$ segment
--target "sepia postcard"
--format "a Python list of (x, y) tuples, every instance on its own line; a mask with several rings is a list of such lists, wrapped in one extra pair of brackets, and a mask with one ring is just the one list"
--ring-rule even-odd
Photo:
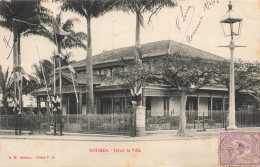
[(260, 166), (260, 0), (99, 0), (0, 0), (0, 167), (114, 167), (206, 167), (229, 166)]

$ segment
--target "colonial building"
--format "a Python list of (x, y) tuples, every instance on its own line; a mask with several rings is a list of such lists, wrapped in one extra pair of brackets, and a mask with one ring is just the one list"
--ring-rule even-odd
[[(131, 95), (129, 90), (108, 82), (106, 78), (112, 75), (114, 71), (119, 69), (122, 60), (130, 60), (135, 58), (135, 47), (133, 46), (107, 51), (97, 55), (93, 56), (94, 90), (95, 107), (94, 112), (96, 114), (118, 114), (128, 112), (127, 107), (131, 105)], [(86, 90), (85, 85), (86, 81), (86, 77), (85, 73), (86, 69), (86, 61), (85, 59), (72, 64), (77, 74), (77, 75), (72, 78), (72, 76), (68, 69), (64, 68), (62, 71), (62, 114), (86, 114), (86, 103), (85, 94)], [(143, 90), (143, 97), (142, 101), (146, 108), (146, 117), (161, 116), (178, 115), (180, 107), (180, 93), (178, 90), (167, 85), (161, 85), (149, 84), (142, 88)], [(186, 109), (188, 113), (193, 114), (197, 117), (204, 115), (209, 116), (220, 110), (228, 110), (228, 91), (226, 87), (219, 85), (213, 84), (204, 87), (195, 92), (190, 94), (188, 98)], [(225, 59), (219, 56), (170, 40), (167, 40), (144, 44), (141, 46), (143, 55), (143, 59), (148, 59), (160, 56), (164, 56), (169, 54), (173, 54), (178, 51), (184, 52), (188, 55), (212, 61), (221, 61)], [(42, 101), (46, 101), (47, 93), (46, 89), (42, 89), (35, 92), (34, 93), (38, 100), (38, 104)], [(56, 77), (56, 92), (59, 92), (58, 84), (59, 80)], [(77, 104), (75, 90), (76, 90), (79, 101)], [(75, 83), (75, 89), (72, 83), (74, 79)], [(51, 92), (51, 87), (48, 91)]]

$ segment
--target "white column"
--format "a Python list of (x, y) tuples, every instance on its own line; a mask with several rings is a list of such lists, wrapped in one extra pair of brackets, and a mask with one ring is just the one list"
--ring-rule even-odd
[(199, 121), (200, 111), (200, 96), (198, 96), (197, 99), (197, 117)]
[(235, 124), (235, 84), (234, 67), (234, 54), (233, 56), (234, 52), (235, 46), (233, 42), (231, 42), (229, 46), (231, 52), (230, 65), (230, 82), (229, 99), (229, 124), (228, 129), (231, 130), (232, 130), (237, 128)]
[(138, 106), (137, 108), (136, 106), (136, 136), (141, 136), (145, 135), (145, 111), (146, 107), (142, 106)]
[(213, 108), (213, 97), (211, 95), (210, 100), (210, 113), (211, 121), (213, 118), (213, 110), (212, 112)]

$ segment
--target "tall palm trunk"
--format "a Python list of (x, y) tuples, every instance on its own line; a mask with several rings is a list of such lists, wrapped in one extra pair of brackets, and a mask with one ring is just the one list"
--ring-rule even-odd
[[(21, 44), (20, 37), (21, 39), (21, 34), (18, 30), (17, 34), (18, 46), (18, 72), (21, 72)], [(22, 102), (23, 104), (22, 95), (22, 83), (23, 79), (22, 78), (21, 83), (18, 84), (19, 88), (17, 89), (21, 90), (19, 92), (19, 101), (20, 111), (22, 112), (23, 105)]]
[[(19, 43), (18, 36), (17, 23), (14, 23), (13, 32), (13, 64), (14, 80), (14, 95), (17, 100), (19, 96), (21, 91), (19, 91), (17, 93), (17, 89), (19, 90), (19, 81), (17, 77), (16, 72), (19, 72)], [(21, 131), (19, 127), (18, 129), (18, 125), (20, 127), (18, 124), (18, 115), (20, 119), (21, 117), (22, 116), (18, 113), (15, 113), (17, 117), (16, 116), (15, 130), (15, 134), (17, 134), (17, 130), (19, 129), (19, 133), (21, 134)], [(21, 103), (19, 103), (20, 105), (20, 110), (21, 108)], [(21, 125), (21, 118), (20, 120), (20, 125)]]
[[(135, 47), (136, 51), (135, 60), (137, 64), (141, 62), (142, 55), (141, 54), (140, 36), (140, 18), (141, 14), (138, 10), (136, 13), (136, 32), (135, 43)], [(140, 87), (141, 83), (142, 85), (141, 81), (139, 81), (135, 83), (136, 90), (138, 91), (140, 89), (138, 88), (143, 89), (141, 88)], [(141, 106), (142, 104), (142, 97), (137, 100), (137, 105), (135, 106)], [(140, 72), (137, 72), (137, 76), (140, 75)]]
[(180, 112), (179, 119), (180, 117), (179, 122), (179, 126), (178, 135), (181, 136), (185, 136), (186, 134), (186, 112), (185, 108), (186, 108), (187, 97), (188, 97), (187, 93), (183, 90), (182, 89), (181, 98)]
[(17, 82), (17, 76), (15, 72), (17, 72), (18, 62), (19, 58), (18, 60), (18, 40), (17, 35), (18, 37), (17, 30), (17, 26), (15, 22), (13, 30), (13, 64), (14, 80), (14, 96), (17, 97), (17, 87), (18, 89), (17, 85), (18, 87)]
[(87, 17), (87, 48), (86, 65), (86, 112), (87, 114), (92, 113), (94, 113), (93, 108), (94, 110), (94, 100), (93, 83), (93, 74), (92, 55), (91, 38), (91, 18), (89, 17)]
[(136, 52), (137, 50), (136, 57), (136, 61), (138, 61), (141, 57), (140, 58), (138, 53), (140, 48), (141, 48), (140, 43), (140, 12), (136, 12), (136, 33), (135, 42)]

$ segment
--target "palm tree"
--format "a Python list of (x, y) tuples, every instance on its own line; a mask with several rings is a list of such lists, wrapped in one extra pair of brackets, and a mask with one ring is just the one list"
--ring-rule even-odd
[(94, 104), (93, 83), (93, 78), (92, 59), (92, 55), (91, 34), (91, 20), (92, 18), (96, 18), (112, 10), (116, 2), (116, 0), (59, 0), (63, 2), (61, 9), (64, 11), (71, 11), (76, 13), (84, 17), (87, 21), (87, 46), (86, 67), (86, 106), (87, 113), (92, 113), (93, 111)]
[[(67, 20), (63, 23), (62, 20), (62, 14), (61, 12), (53, 19), (56, 19), (59, 25), (64, 31), (69, 32), (70, 32), (70, 35), (69, 36), (65, 36), (57, 34), (58, 51), (60, 54), (62, 49), (71, 48), (77, 48), (77, 47), (86, 49), (86, 45), (81, 41), (83, 41), (87, 40), (87, 34), (83, 32), (75, 32), (73, 29), (74, 27), (74, 23), (78, 22), (79, 23), (81, 21), (76, 18), (71, 18)], [(26, 36), (31, 35), (36, 35), (43, 36), (50, 40), (52, 43), (56, 45), (56, 41), (55, 36), (53, 33), (52, 27), (45, 26), (40, 29), (32, 29), (23, 34)]]
[[(178, 4), (175, 1), (171, 0), (121, 0), (117, 3), (116, 7), (118, 10), (122, 10), (125, 12), (129, 12), (135, 13), (136, 17), (136, 25), (135, 44), (136, 53), (135, 57), (136, 63), (141, 63), (142, 54), (140, 42), (140, 27), (144, 25), (143, 13), (149, 12), (151, 13), (149, 17), (148, 23), (150, 23), (151, 19), (154, 14), (158, 14), (160, 10), (164, 7), (174, 7)], [(135, 83), (135, 87), (137, 91), (140, 87), (141, 87), (142, 83), (141, 81)], [(141, 102), (141, 97), (137, 102), (137, 106), (142, 105)]]
[(119, 0), (117, 4), (117, 9), (122, 10), (125, 12), (129, 12), (135, 13), (136, 17), (136, 28), (135, 45), (137, 53), (136, 56), (136, 60), (141, 59), (142, 55), (141, 51), (140, 38), (140, 27), (143, 26), (144, 26), (143, 14), (147, 12), (149, 12), (151, 13), (149, 17), (148, 23), (152, 22), (151, 21), (151, 19), (154, 14), (158, 14), (160, 10), (164, 7), (174, 7), (178, 4), (173, 0)]
[(1, 65), (0, 66), (0, 91), (2, 94), (2, 103), (4, 107), (5, 111), (6, 109), (7, 111), (8, 105), (7, 99), (9, 95), (13, 90), (13, 81), (9, 71), (9, 68), (7, 69), (5, 73), (4, 72)]
[[(52, 63), (48, 60), (42, 60), (41, 62), (41, 66), (37, 65), (38, 64), (33, 64), (32, 67), (33, 70), (32, 75), (37, 81), (38, 87), (41, 88), (45, 87), (46, 85), (45, 86), (44, 76), (45, 74), (45, 77), (47, 85), (49, 85), (51, 82), (52, 68)], [(43, 70), (42, 72), (41, 68), (42, 66)], [(44, 70), (44, 75), (43, 73)]]
[[(50, 21), (49, 16), (46, 12), (48, 11), (48, 10), (40, 5), (41, 1), (41, 0), (20, 1), (14, 0), (4, 0), (0, 1), (0, 26), (9, 30), (13, 32), (13, 61), (14, 59), (13, 68), (14, 68), (13, 72), (21, 72), (21, 49), (20, 39), (23, 34), (34, 29), (36, 30), (41, 29), (42, 26), (41, 23), (45, 23)], [(14, 77), (14, 92), (15, 96), (17, 95), (16, 90), (18, 86), (15, 75)], [(22, 97), (22, 91), (21, 90), (19, 95), (21, 97)], [(20, 85), (20, 91), (21, 89), (22, 90), (21, 86), (23, 85)], [(22, 98), (19, 98), (21, 99), (20, 103), (21, 105)]]

